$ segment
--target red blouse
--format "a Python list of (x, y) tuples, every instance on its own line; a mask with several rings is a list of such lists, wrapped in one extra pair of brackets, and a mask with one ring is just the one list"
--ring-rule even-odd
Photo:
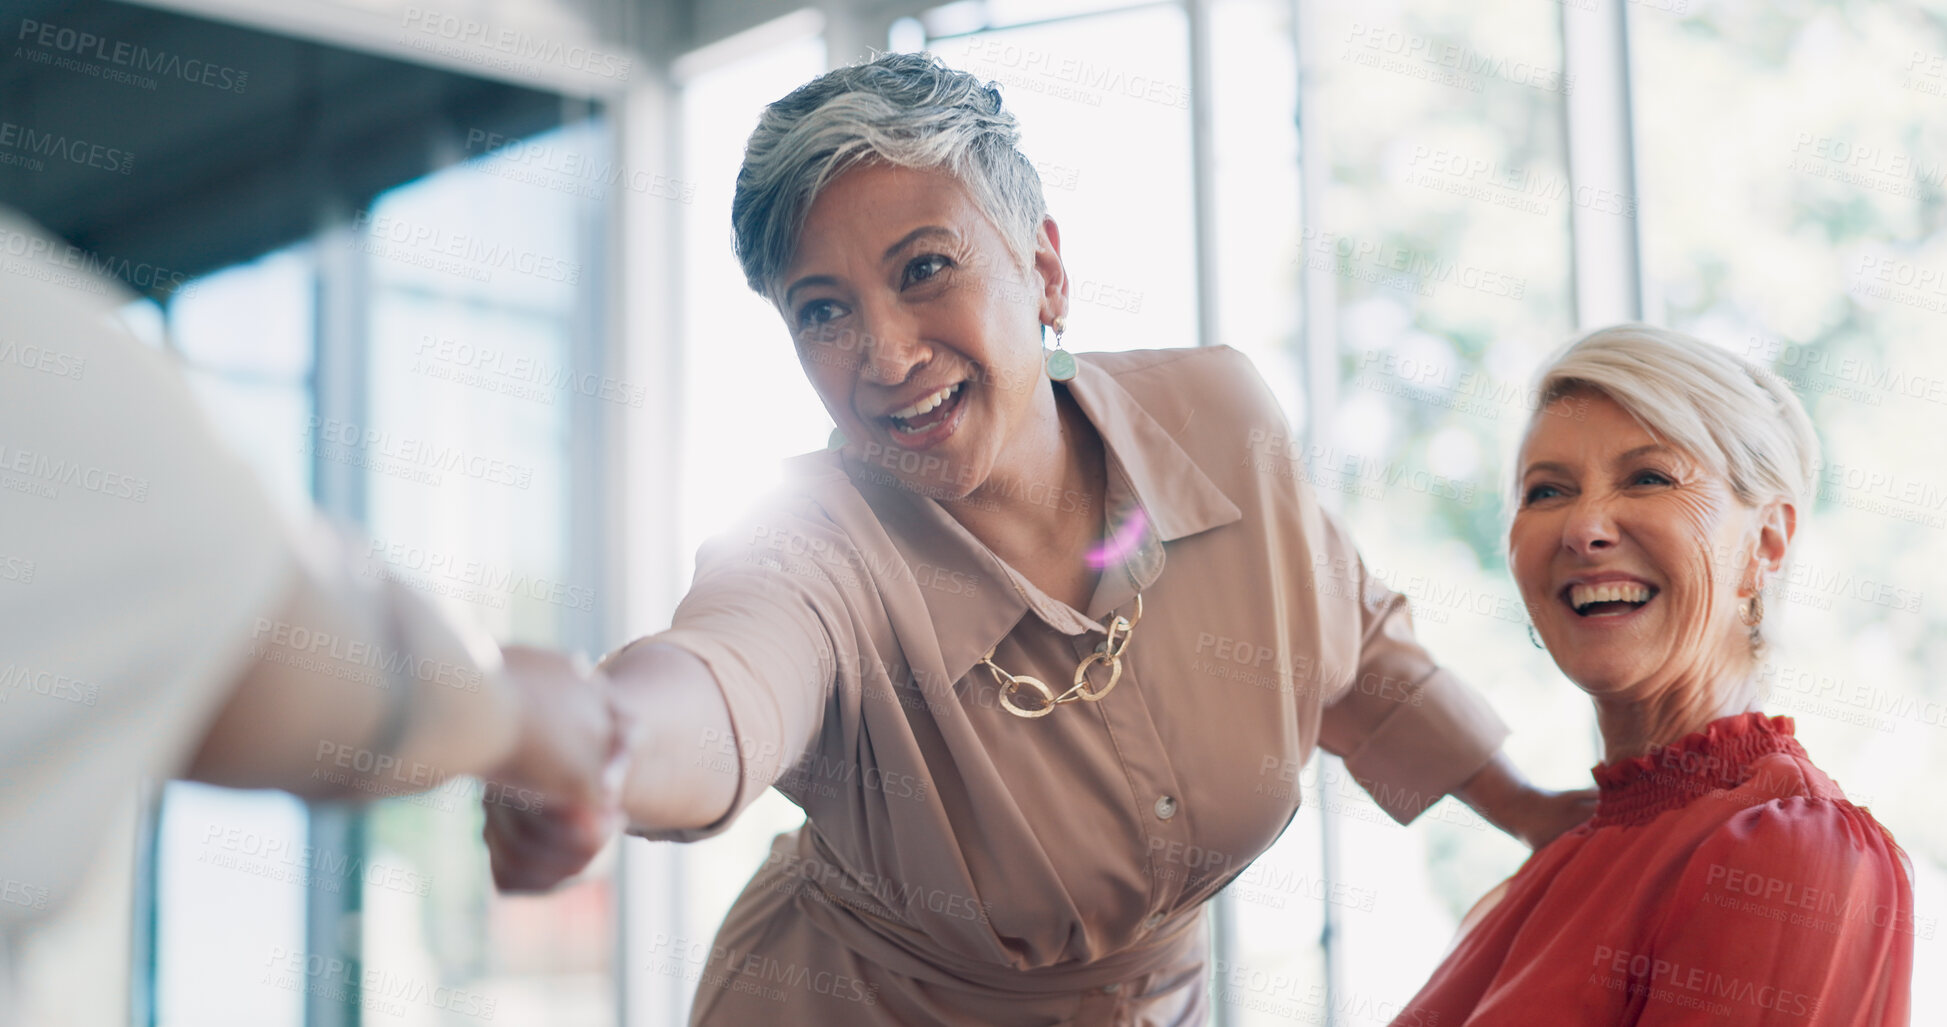
[(1792, 718), (1749, 713), (1721, 719), (1676, 744), (1594, 769), (1600, 795), (1596, 816), (1541, 849), (1469, 914), (1449, 955), (1392, 1027), (1514, 1027), (1586, 1025), (1792, 1025), (1796, 1027), (1884, 1027), (1908, 1024), (1914, 924), (1910, 868), (1891, 835), (1812, 764), (1793, 734)]

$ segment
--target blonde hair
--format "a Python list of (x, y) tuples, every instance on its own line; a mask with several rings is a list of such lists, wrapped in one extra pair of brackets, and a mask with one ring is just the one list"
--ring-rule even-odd
[(1751, 507), (1779, 497), (1803, 510), (1814, 496), (1821, 449), (1812, 422), (1794, 392), (1773, 370), (1686, 334), (1641, 323), (1625, 323), (1597, 329), (1570, 344), (1545, 365), (1534, 392), (1539, 402), (1531, 433), (1547, 405), (1578, 389), (1594, 389), (1618, 404), (1650, 432), (1722, 474), (1740, 501)]

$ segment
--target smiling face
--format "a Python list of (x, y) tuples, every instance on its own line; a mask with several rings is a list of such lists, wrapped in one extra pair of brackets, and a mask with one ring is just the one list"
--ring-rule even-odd
[(1752, 663), (1750, 633), (1738, 615), (1759, 582), (1780, 568), (1795, 517), (1791, 506), (1777, 499), (1755, 508), (1741, 503), (1724, 477), (1688, 455), (1666, 446), (1609, 397), (1589, 389), (1563, 395), (1539, 415), (1519, 455), (1519, 505), (1510, 530), (1510, 566), (1539, 633), (1563, 673), (1597, 698), (1646, 699), (1671, 689), (1744, 679)]
[(1040, 373), (1042, 326), (1065, 310), (1066, 290), (1053, 221), (1044, 219), (1030, 267), (1020, 268), (1000, 231), (956, 180), (943, 173), (869, 163), (847, 170), (820, 192), (809, 209), (795, 254), (772, 292), (808, 378), (845, 437), (847, 455), (916, 492), (942, 499), (962, 498), (988, 479), (1011, 440), (1039, 416), (1053, 424), (1053, 396)]

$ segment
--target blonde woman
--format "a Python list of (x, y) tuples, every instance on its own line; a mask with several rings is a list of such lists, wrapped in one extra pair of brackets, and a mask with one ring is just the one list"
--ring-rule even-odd
[(1812, 763), (1788, 719), (1761, 713), (1756, 673), (1765, 636), (1764, 590), (1779, 576), (1812, 490), (1818, 443), (1801, 404), (1777, 376), (1688, 336), (1643, 325), (1621, 325), (1593, 333), (1566, 349), (1540, 377), (1541, 406), (1519, 451), (1516, 508), (1509, 534), (1510, 566), (1540, 637), (1564, 674), (1592, 700), (1605, 747), (1595, 816), (1538, 851), (1470, 914), (1453, 951), (1394, 1026), (1789, 1024), (1799, 1027), (1892, 1027), (1907, 1024), (1914, 927), (1910, 867), (1889, 833)]

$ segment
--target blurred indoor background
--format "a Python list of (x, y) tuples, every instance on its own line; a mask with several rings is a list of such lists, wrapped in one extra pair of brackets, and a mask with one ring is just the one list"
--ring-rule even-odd
[[(97, 0), (6, 0), (0, 17), (0, 196), (73, 244), (49, 254), (0, 238), (0, 269), (50, 280), (105, 274), (132, 291), (124, 316), (141, 338), (179, 354), (213, 416), (279, 494), (362, 526), (387, 571), (507, 639), (599, 653), (666, 624), (699, 543), (772, 483), (778, 458), (824, 446), (829, 427), (773, 310), (746, 289), (730, 248), (728, 204), (744, 141), (761, 107), (823, 70), (879, 50), (926, 50), (1000, 85), (1041, 174), (1075, 288), (1068, 343), (1079, 350), (1229, 344), (1252, 355), (1305, 442), (1300, 473), (1349, 518), (1369, 564), (1413, 600), (1421, 637), (1510, 721), (1515, 760), (1555, 787), (1583, 784), (1599, 750), (1588, 703), (1529, 642), (1504, 555), (1506, 462), (1532, 406), (1527, 384), (1541, 357), (1584, 328), (1640, 316), (1758, 358), (1794, 384), (1820, 428), (1827, 460), (1776, 626), (1769, 710), (1792, 715), (1813, 757), (1894, 832), (1913, 859), (1918, 898), (1915, 1023), (1947, 1023), (1947, 953), (1946, 682), (1947, 591), (1930, 581), (1947, 557), (1947, 4), (1804, 0), (978, 0), (942, 5), (894, 0)], [(137, 811), (86, 898), (21, 968), (61, 983), (63, 1018), (166, 1027), (682, 1023), (722, 912), (798, 809), (772, 793), (723, 836), (687, 848), (627, 839), (575, 884), (542, 898), (498, 897), (486, 872), (476, 780), (357, 808), (173, 783)], [(1401, 830), (1324, 757), (1302, 776), (1306, 804), (1282, 840), (1220, 900), (1212, 991), (1222, 1025), (1384, 1024), (1422, 982), (1472, 901), (1519, 865), (1525, 851), (1452, 800)], [(85, 164), (35, 149), (48, 136), (85, 142)], [(466, 455), (433, 470), (426, 451)]]

